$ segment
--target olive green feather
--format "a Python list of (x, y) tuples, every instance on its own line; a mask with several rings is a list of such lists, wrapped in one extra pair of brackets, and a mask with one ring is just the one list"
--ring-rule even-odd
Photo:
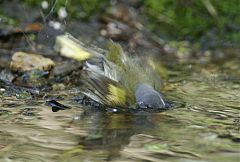
[(109, 51), (106, 56), (106, 58), (117, 65), (117, 71), (119, 75), (119, 82), (121, 82), (123, 86), (131, 92), (134, 92), (137, 85), (143, 83), (147, 83), (151, 85), (157, 89), (160, 89), (162, 84), (161, 81), (159, 74), (156, 72), (151, 63), (150, 65), (147, 58), (141, 59), (136, 57), (132, 57), (125, 53), (120, 45), (111, 41), (110, 41), (108, 45)]

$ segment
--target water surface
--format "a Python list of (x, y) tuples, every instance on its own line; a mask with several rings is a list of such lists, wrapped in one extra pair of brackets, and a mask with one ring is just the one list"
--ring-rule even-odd
[(191, 64), (173, 65), (174, 68), (169, 69), (170, 76), (162, 91), (168, 99), (183, 104), (179, 107), (162, 113), (149, 113), (141, 112), (133, 114), (127, 113), (117, 113), (105, 112), (83, 107), (74, 101), (74, 97), (78, 95), (78, 91), (75, 87), (65, 91), (53, 92), (48, 95), (64, 97), (64, 99), (61, 103), (71, 106), (72, 109), (56, 112), (52, 112), (50, 107), (46, 107), (44, 99), (19, 100), (14, 97), (1, 96), (0, 108), (0, 161), (13, 162), (47, 162), (51, 161), (62, 162), (88, 161), (99, 162), (103, 161), (120, 162), (144, 162), (148, 161), (159, 162), (165, 162), (169, 161), (178, 162), (238, 162), (240, 158), (240, 137), (239, 133), (240, 129), (240, 70), (239, 57), (228, 61), (215, 64), (210, 63), (206, 64), (195, 63)]

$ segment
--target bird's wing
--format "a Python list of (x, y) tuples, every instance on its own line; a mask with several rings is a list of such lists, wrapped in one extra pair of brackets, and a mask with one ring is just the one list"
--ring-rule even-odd
[(81, 88), (85, 95), (96, 101), (105, 105), (112, 106), (117, 106), (126, 108), (132, 104), (134, 99), (133, 95), (130, 95), (130, 94), (126, 88), (125, 88), (119, 83), (105, 76), (95, 72), (86, 70), (82, 70)]

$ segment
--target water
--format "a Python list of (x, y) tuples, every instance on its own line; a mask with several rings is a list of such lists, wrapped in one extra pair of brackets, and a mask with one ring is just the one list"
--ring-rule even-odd
[(52, 92), (52, 96), (57, 95), (65, 98), (61, 103), (71, 106), (72, 109), (53, 113), (50, 107), (45, 106), (44, 100), (19, 100), (14, 97), (1, 97), (0, 108), (0, 161), (9, 162), (47, 162), (51, 161), (62, 162), (74, 162), (80, 161), (87, 162), (91, 161), (96, 162), (106, 161), (117, 162), (145, 162), (149, 161), (158, 162), (166, 162), (170, 161), (177, 162), (238, 162), (240, 159), (240, 113), (240, 70), (239, 57), (219, 64), (185, 64), (178, 66), (173, 64), (174, 70), (170, 70), (170, 79), (165, 84), (163, 91), (165, 95), (168, 99), (182, 103), (183, 106), (161, 113), (148, 113), (140, 112), (135, 114), (102, 112), (88, 108), (83, 108), (72, 99), (77, 95), (77, 91), (73, 88), (65, 91)]

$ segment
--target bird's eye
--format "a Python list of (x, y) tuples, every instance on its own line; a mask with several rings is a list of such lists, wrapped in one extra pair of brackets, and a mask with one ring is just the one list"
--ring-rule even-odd
[(145, 109), (143, 108), (148, 108), (148, 106), (142, 102), (139, 102), (138, 104), (139, 108)]

